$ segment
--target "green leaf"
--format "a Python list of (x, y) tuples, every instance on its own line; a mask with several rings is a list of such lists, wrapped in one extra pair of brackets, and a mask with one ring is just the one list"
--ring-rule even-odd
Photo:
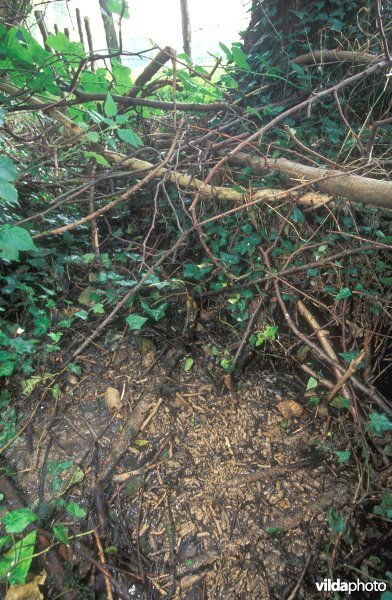
[(57, 539), (62, 543), (66, 545), (69, 545), (68, 534), (68, 530), (66, 526), (62, 524), (57, 524), (53, 526), (53, 531)]
[(220, 362), (220, 366), (226, 371), (230, 371), (233, 360), (232, 358), (223, 358)]
[(231, 265), (238, 264), (240, 261), (240, 257), (237, 255), (230, 254), (225, 252), (220, 252), (220, 257), (226, 264), (230, 266)]
[(0, 550), (5, 547), (9, 545), (13, 542), (13, 536), (9, 535), (7, 535), (0, 538)]
[(348, 288), (342, 288), (335, 297), (335, 300), (338, 301), (348, 298), (352, 295), (351, 290)]
[(117, 106), (112, 97), (110, 93), (108, 93), (107, 96), (106, 100), (104, 104), (104, 111), (107, 117), (114, 117), (117, 113)]
[(292, 212), (291, 217), (290, 215), (290, 220), (295, 223), (301, 223), (305, 222), (305, 218), (302, 212), (299, 208), (295, 207)]
[(119, 15), (119, 16), (123, 15), (124, 18), (128, 19), (129, 17), (129, 12), (128, 7), (126, 2), (125, 1), (124, 13), (123, 10), (123, 0), (108, 0), (107, 5), (108, 10), (115, 14)]
[(267, 328), (262, 331), (257, 332), (257, 335), (255, 341), (255, 346), (257, 347), (261, 345), (263, 343), (267, 341), (273, 341), (276, 339), (276, 335), (278, 330), (278, 326), (267, 326)]
[(11, 376), (13, 372), (17, 362), (11, 361), (0, 362), (0, 377), (6, 377)]
[(67, 37), (63, 32), (58, 32), (56, 35), (52, 34), (48, 35), (46, 42), (47, 46), (59, 52), (65, 52), (69, 50), (70, 42)]
[(193, 358), (190, 358), (190, 357), (185, 360), (183, 370), (184, 368), (184, 372), (189, 372), (192, 367), (194, 363), (194, 362)]
[(130, 128), (126, 129), (118, 129), (117, 132), (118, 135), (121, 140), (131, 145), (131, 146), (140, 147), (144, 145), (144, 144), (140, 137)]
[(85, 517), (86, 513), (86, 511), (76, 503), (72, 502), (72, 503), (68, 504), (66, 508), (66, 511), (72, 516), (78, 519), (81, 519)]
[(80, 310), (80, 311), (75, 312), (75, 316), (76, 316), (83, 320), (87, 320), (88, 318), (88, 312), (84, 310)]
[(50, 332), (49, 334), (48, 332), (48, 337), (49, 337), (56, 343), (60, 340), (63, 335), (63, 333), (61, 332)]
[(18, 171), (13, 161), (9, 158), (5, 156), (0, 156), (0, 180), (4, 180), (9, 182), (13, 181), (16, 177)]
[(102, 303), (98, 303), (94, 305), (93, 304), (92, 311), (95, 314), (103, 314), (105, 311), (104, 306)]
[(200, 280), (208, 273), (213, 269), (213, 266), (197, 265), (192, 263), (188, 263), (184, 265), (184, 277), (188, 279), (194, 279), (198, 281)]
[(99, 132), (87, 132), (85, 135), (86, 138), (93, 142), (99, 142), (100, 137), (98, 133)]
[(251, 71), (251, 68), (247, 60), (247, 59), (246, 55), (242, 49), (237, 46), (233, 45), (231, 51), (233, 60), (238, 67), (247, 71)]
[(23, 531), (27, 526), (38, 519), (37, 515), (33, 512), (27, 508), (23, 508), (7, 512), (2, 518), (2, 522), (4, 526), (7, 533), (19, 533)]
[(317, 387), (318, 383), (316, 379), (312, 377), (310, 377), (307, 384), (306, 391), (307, 391), (316, 387)]
[(157, 322), (161, 319), (162, 319), (169, 305), (167, 302), (160, 304), (157, 308), (153, 309), (148, 306), (147, 302), (146, 302), (142, 299), (141, 304), (141, 305), (146, 314)]
[(10, 261), (19, 260), (19, 252), (24, 251), (37, 249), (28, 231), (27, 230), (17, 226), (7, 225), (2, 225), (0, 228), (0, 258), (2, 258)]
[(320, 398), (316, 396), (311, 396), (308, 401), (308, 405), (311, 407), (318, 406), (320, 403)]
[(343, 515), (336, 512), (332, 507), (329, 511), (329, 522), (332, 532), (337, 535), (338, 534), (342, 533), (345, 529), (346, 527), (345, 520)]
[(337, 454), (338, 459), (338, 463), (341, 464), (348, 461), (350, 459), (351, 455), (351, 451), (350, 450), (347, 450), (343, 451), (335, 451), (336, 456)]
[(330, 403), (330, 405), (340, 410), (344, 409), (347, 410), (350, 408), (350, 401), (349, 399), (339, 395), (333, 399)]
[(370, 413), (370, 419), (369, 430), (377, 436), (380, 437), (385, 433), (392, 430), (392, 423), (389, 419), (387, 415), (383, 414), (375, 413)]
[(224, 52), (228, 61), (232, 61), (233, 59), (232, 53), (231, 52), (227, 46), (222, 42), (218, 42), (220, 47)]
[(0, 578), (1, 580), (7, 577), (8, 581), (12, 585), (23, 585), (29, 570), (32, 561), (37, 533), (35, 529), (21, 540), (15, 543), (13, 547), (4, 555), (0, 561)]
[(392, 286), (392, 277), (379, 277), (379, 279), (380, 283), (381, 283), (388, 286)]
[(109, 162), (101, 155), (95, 152), (91, 151), (85, 151), (83, 155), (87, 158), (94, 158), (97, 163), (104, 166), (110, 166)]
[(144, 324), (148, 319), (147, 318), (137, 314), (133, 313), (134, 314), (131, 314), (126, 317), (126, 321), (129, 326), (131, 330), (141, 330), (141, 329)]
[(356, 359), (360, 352), (354, 351), (350, 352), (345, 352), (339, 353), (339, 356), (343, 358), (346, 362), (350, 364), (352, 361)]

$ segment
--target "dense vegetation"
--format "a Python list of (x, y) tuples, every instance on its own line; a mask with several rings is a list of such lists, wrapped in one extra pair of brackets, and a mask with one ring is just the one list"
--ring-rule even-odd
[[(1, 393), (0, 444), (5, 451), (24, 427), (26, 399), (38, 389), (46, 390), (46, 403), (61, 396), (60, 374), (66, 371), (79, 375), (83, 367), (77, 356), (110, 327), (127, 327), (134, 333), (149, 327), (186, 345), (189, 356), (183, 368), (190, 370), (195, 359), (207, 356), (230, 393), (247, 367), (293, 369), (302, 378), (311, 407), (326, 403), (331, 415), (344, 415), (354, 432), (346, 450), (337, 452), (338, 463), (360, 460), (369, 474), (391, 468), (392, 406), (388, 398), (391, 381), (391, 357), (392, 129), (391, 58), (388, 42), (391, 37), (392, 7), (388, 1), (253, 1), (250, 25), (241, 42), (221, 49), (223, 54), (210, 69), (193, 64), (189, 56), (158, 47), (148, 67), (136, 77), (121, 61), (121, 48), (96, 56), (61, 32), (48, 34), (43, 47), (30, 33), (25, 21), (6, 14), (0, 27), (1, 110), (0, 198), (2, 203), (0, 231), (0, 374), (5, 384)], [(38, 518), (34, 510), (20, 509), (4, 515), (0, 574), (10, 585), (25, 583), (38, 531), (25, 529)], [(331, 515), (331, 528), (335, 536), (332, 564), (354, 541), (349, 521), (357, 507), (351, 507), (349, 515)], [(380, 532), (392, 517), (392, 496), (379, 486), (357, 510), (381, 517)], [(121, 20), (128, 17), (123, 2), (111, 1), (110, 10)], [(60, 523), (52, 528), (56, 540), (68, 544), (67, 529)], [(82, 508), (62, 500), (61, 507), (77, 518), (85, 516)], [(387, 579), (392, 573), (381, 558), (373, 574)], [(214, 330), (214, 344), (207, 336)]]

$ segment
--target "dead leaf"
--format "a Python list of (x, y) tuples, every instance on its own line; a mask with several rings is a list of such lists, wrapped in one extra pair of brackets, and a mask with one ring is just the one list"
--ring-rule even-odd
[(5, 600), (44, 600), (44, 596), (40, 591), (38, 586), (44, 584), (46, 579), (46, 575), (43, 571), (41, 574), (37, 576), (30, 582), (23, 585), (14, 585), (10, 587), (5, 597)]
[(85, 306), (90, 307), (92, 306), (96, 303), (97, 293), (92, 287), (88, 286), (88, 287), (84, 289), (81, 293), (78, 298), (79, 303)]
[(105, 392), (104, 396), (106, 404), (109, 409), (116, 410), (121, 410), (122, 406), (122, 404), (120, 395), (119, 391), (115, 388), (112, 387), (108, 387)]
[(148, 352), (143, 358), (142, 362), (144, 367), (149, 368), (152, 366), (155, 360), (155, 353), (151, 351), (152, 352)]
[(302, 406), (298, 403), (292, 400), (288, 400), (286, 401), (282, 401), (277, 404), (277, 408), (284, 417), (288, 419), (292, 417), (298, 417), (302, 415), (304, 410)]

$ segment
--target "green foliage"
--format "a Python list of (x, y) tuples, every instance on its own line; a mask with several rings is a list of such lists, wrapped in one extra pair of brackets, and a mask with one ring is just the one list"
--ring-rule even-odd
[(17, 190), (12, 183), (15, 179), (17, 174), (17, 170), (13, 161), (9, 158), (5, 156), (0, 156), (0, 200), (7, 204), (11, 205), (17, 203), (18, 199), (18, 195)]
[(376, 505), (373, 510), (374, 514), (380, 515), (392, 520), (392, 495), (386, 491), (381, 494), (381, 500), (380, 504)]
[(8, 225), (2, 225), (0, 228), (0, 259), (11, 261), (19, 261), (19, 253), (22, 251), (34, 250), (36, 247), (29, 232), (21, 227)]
[(148, 319), (147, 318), (137, 314), (133, 313), (133, 314), (129, 315), (126, 317), (126, 321), (129, 326), (130, 330), (140, 330), (144, 324)]
[(350, 450), (346, 450), (344, 451), (335, 451), (335, 453), (338, 459), (338, 463), (341, 464), (347, 462), (348, 462), (351, 456), (351, 452)]
[(380, 437), (385, 433), (392, 430), (392, 422), (387, 415), (383, 414), (376, 413), (372, 412), (370, 416), (369, 430), (377, 436)]
[[(15, 542), (12, 546), (0, 559), (0, 579), (6, 578), (10, 585), (24, 585), (31, 564), (34, 553), (34, 549), (36, 541), (36, 531), (34, 530), (18, 541)], [(7, 536), (7, 541), (10, 541)]]
[(73, 517), (77, 519), (83, 519), (86, 515), (86, 511), (76, 503), (72, 502), (66, 506), (66, 511)]
[(4, 526), (7, 533), (20, 533), (30, 524), (37, 520), (37, 515), (29, 509), (24, 508), (22, 509), (14, 510), (7, 513), (2, 517), (2, 522)]

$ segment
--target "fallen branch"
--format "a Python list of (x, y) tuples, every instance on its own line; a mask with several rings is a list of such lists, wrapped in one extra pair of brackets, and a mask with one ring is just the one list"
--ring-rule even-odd
[[(331, 359), (328, 355), (297, 327), (287, 310), (284, 300), (283, 301), (279, 287), (278, 280), (274, 280), (275, 290), (278, 302), (281, 308), (286, 321), (293, 333), (306, 345), (311, 349), (318, 359), (321, 359), (333, 368), (337, 367), (343, 375), (345, 371), (342, 366)], [(354, 387), (359, 390), (387, 414), (392, 416), (392, 409), (386, 398), (379, 393), (376, 389), (370, 386), (367, 386), (353, 375), (350, 375), (350, 380)]]
[(371, 54), (372, 53), (338, 50), (316, 50), (296, 57), (289, 62), (305, 66), (309, 65), (324, 64), (330, 62), (349, 62), (363, 64), (370, 64), (382, 61), (384, 57)]
[(312, 167), (282, 158), (273, 159), (267, 158), (258, 158), (246, 153), (238, 153), (230, 157), (230, 161), (243, 166), (251, 167), (255, 174), (264, 172), (266, 168), (286, 173), (301, 181), (307, 181), (316, 187), (320, 192), (344, 197), (352, 201), (388, 208), (392, 208), (392, 181), (385, 181), (357, 175), (351, 175), (339, 170)]
[(359, 364), (361, 363), (365, 356), (365, 350), (362, 350), (356, 358), (352, 361), (350, 365), (346, 371), (341, 377), (337, 383), (333, 388), (329, 394), (327, 400), (328, 404), (332, 400), (341, 388), (345, 383), (357, 369)]
[(142, 89), (146, 83), (150, 81), (166, 62), (176, 57), (176, 50), (168, 46), (159, 51), (157, 55), (156, 55), (142, 72), (136, 79), (133, 85), (130, 89), (125, 95), (130, 98), (135, 98)]

